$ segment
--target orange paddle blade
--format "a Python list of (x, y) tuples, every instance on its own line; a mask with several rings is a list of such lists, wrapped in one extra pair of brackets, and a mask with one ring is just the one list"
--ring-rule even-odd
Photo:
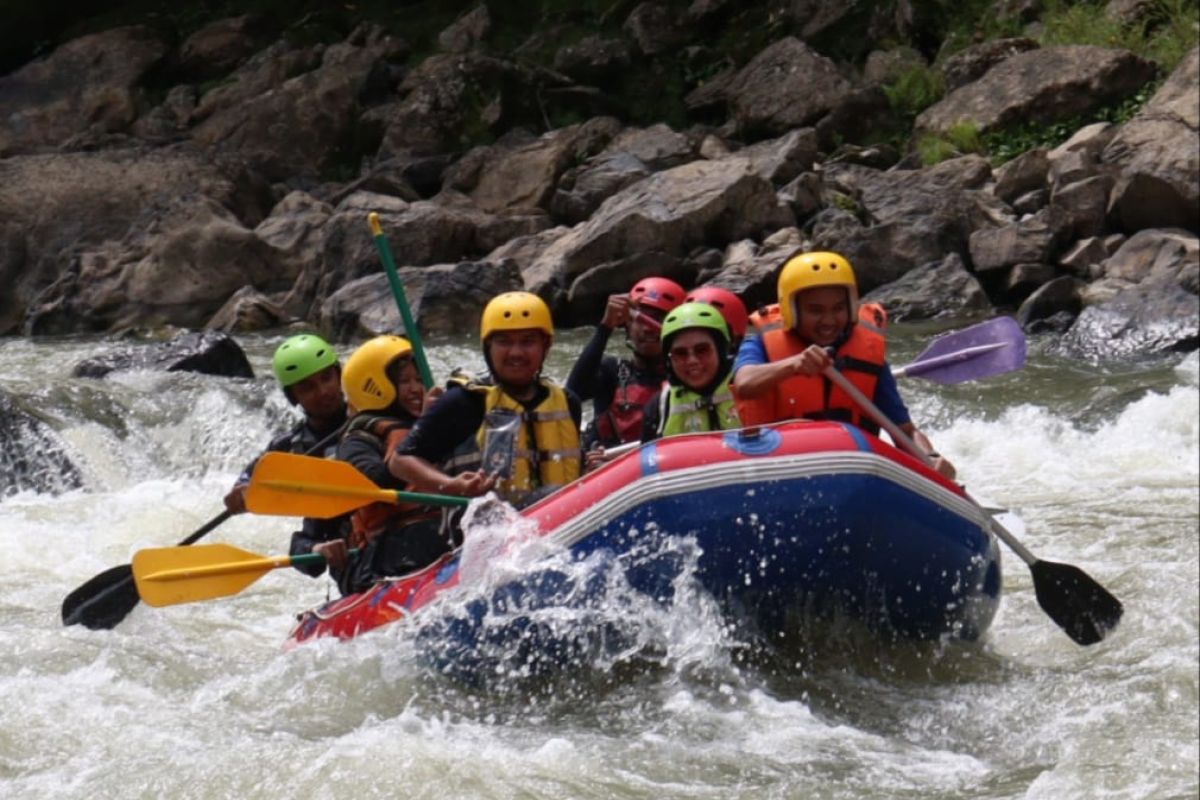
[(375, 502), (396, 502), (396, 492), (381, 489), (349, 463), (306, 456), (272, 452), (264, 455), (256, 466), (246, 493), (246, 508), (255, 514), (325, 518), (338, 516)]
[(212, 544), (189, 547), (154, 548), (137, 551), (132, 560), (133, 573), (140, 598), (149, 605), (157, 607), (197, 601), (236, 594), (273, 569), (290, 565), (292, 559), (288, 556), (266, 557), (225, 544)]

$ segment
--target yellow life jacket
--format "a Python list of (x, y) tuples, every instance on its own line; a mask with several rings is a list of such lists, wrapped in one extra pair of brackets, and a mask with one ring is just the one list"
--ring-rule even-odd
[(669, 386), (662, 393), (663, 406), (660, 410), (660, 432), (664, 437), (684, 433), (736, 429), (742, 427), (730, 387), (731, 373), (727, 375), (710, 396), (703, 396), (685, 386)]
[[(478, 453), (473, 459), (475, 467), (481, 466), (481, 457), (489, 452), (489, 437), (496, 435), (487, 422), (511, 414), (518, 421), (516, 433), (507, 449), (511, 448), (511, 474), (497, 484), (497, 493), (510, 502), (517, 503), (534, 490), (561, 487), (582, 475), (582, 454), (579, 430), (571, 415), (566, 393), (560, 386), (542, 377), (539, 382), (547, 391), (546, 397), (533, 409), (529, 409), (509, 395), (500, 386), (459, 379), (466, 389), (483, 394), (485, 402), (485, 421), (476, 435), (475, 443)], [(461, 469), (467, 466), (458, 453), (457, 465)]]

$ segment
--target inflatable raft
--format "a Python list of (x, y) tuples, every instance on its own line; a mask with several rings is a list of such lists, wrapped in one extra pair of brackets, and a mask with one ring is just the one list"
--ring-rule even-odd
[[(609, 555), (611, 564), (636, 548), (652, 552), (655, 544), (671, 537), (693, 541), (698, 556), (692, 576), (730, 618), (772, 642), (796, 635), (799, 621), (832, 615), (848, 617), (889, 638), (977, 638), (987, 629), (998, 607), (1001, 583), (1000, 558), (986, 512), (954, 484), (883, 441), (845, 423), (793, 422), (764, 428), (670, 437), (629, 452), (520, 512), (540, 538), (580, 559)], [(349, 638), (414, 614), (448, 614), (458, 596), (470, 598), (462, 576), (461, 552), (452, 553), (421, 571), (381, 583), (361, 594), (345, 597), (302, 614), (289, 639), (290, 645), (325, 636)], [(678, 559), (641, 559), (624, 576), (629, 587), (668, 604)], [(543, 603), (556, 603), (562, 589), (535, 571), (491, 589), (494, 595), (540, 595)], [(477, 624), (443, 625), (445, 634), (465, 639), (478, 634)], [(475, 597), (477, 619), (487, 604)]]

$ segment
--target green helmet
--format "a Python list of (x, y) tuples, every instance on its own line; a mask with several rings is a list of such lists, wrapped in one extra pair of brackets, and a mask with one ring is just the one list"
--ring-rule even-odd
[(721, 338), (727, 345), (730, 339), (728, 324), (718, 309), (708, 303), (690, 302), (681, 305), (669, 312), (663, 322), (661, 334), (664, 347), (674, 335), (684, 330), (696, 328), (710, 329), (719, 333)]
[(285, 389), (338, 363), (338, 359), (334, 348), (321, 337), (311, 334), (304, 334), (291, 337), (282, 343), (275, 352), (273, 360), (273, 370), (281, 386)]

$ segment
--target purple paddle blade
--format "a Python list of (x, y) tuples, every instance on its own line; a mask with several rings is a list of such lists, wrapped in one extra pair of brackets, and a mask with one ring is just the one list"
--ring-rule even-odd
[(943, 384), (953, 384), (1016, 370), (1024, 366), (1026, 355), (1026, 340), (1019, 326), (1012, 318), (1001, 316), (958, 331), (946, 333), (933, 340), (912, 363), (892, 371), (899, 376), (915, 376)]

